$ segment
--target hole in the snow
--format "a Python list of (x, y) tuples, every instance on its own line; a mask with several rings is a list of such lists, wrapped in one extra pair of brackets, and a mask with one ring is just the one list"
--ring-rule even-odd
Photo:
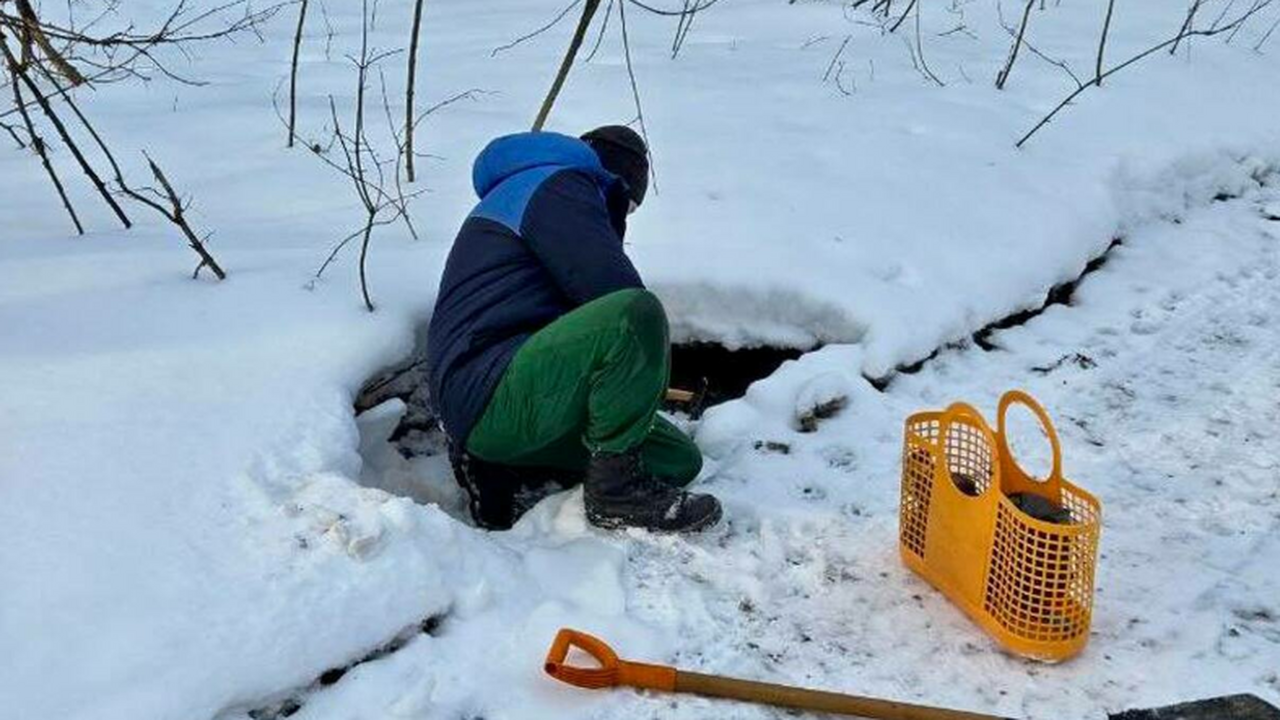
[(360, 435), (359, 452), (363, 460), (359, 483), (409, 498), (421, 504), (435, 504), (454, 517), (469, 522), (465, 499), (455, 480), (448, 460), (447, 445), (431, 403), (426, 370), (424, 332), (411, 355), (403, 361), (378, 373), (365, 383), (353, 403)]
[(710, 343), (688, 343), (673, 346), (670, 384), (673, 389), (690, 391), (694, 396), (686, 401), (668, 403), (668, 409), (684, 411), (696, 417), (706, 408), (730, 400), (742, 397), (751, 384), (772, 374), (786, 361), (799, 358), (805, 351), (789, 348), (765, 347), (730, 349), (722, 345)]
[[(364, 385), (353, 403), (360, 435), (360, 454), (363, 460), (359, 483), (426, 504), (434, 504), (464, 523), (472, 524), (466, 496), (455, 479), (449, 459), (446, 438), (440, 429), (429, 395), (424, 343), (420, 340), (413, 353), (401, 363), (378, 373)], [(670, 387), (682, 391), (664, 405), (665, 409), (697, 418), (706, 407), (743, 396), (750, 384), (773, 373), (783, 362), (800, 357), (802, 350), (768, 347), (732, 350), (717, 344), (696, 343), (673, 346)], [(546, 495), (563, 488), (564, 483), (532, 482), (516, 500), (523, 507), (530, 507)]]

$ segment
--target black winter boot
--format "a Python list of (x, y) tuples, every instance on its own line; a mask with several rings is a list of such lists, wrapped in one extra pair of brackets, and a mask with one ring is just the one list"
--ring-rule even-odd
[(480, 460), (450, 442), (449, 447), (449, 457), (455, 479), (467, 494), (469, 512), (477, 527), (489, 530), (509, 530), (518, 517), (515, 505), (515, 495), (520, 486), (519, 480), (510, 469)]
[(715, 525), (723, 515), (719, 501), (711, 495), (690, 493), (672, 487), (655, 478), (644, 468), (639, 448), (623, 453), (593, 453), (589, 462), (584, 483), (584, 500), (587, 518), (591, 524), (608, 529), (635, 527), (661, 532), (695, 532)]
[(451, 439), (448, 443), (448, 452), (455, 479), (467, 496), (469, 513), (476, 526), (488, 530), (508, 530), (529, 510), (548, 495), (582, 483), (582, 474), (551, 468), (516, 467), (487, 462), (461, 449)]

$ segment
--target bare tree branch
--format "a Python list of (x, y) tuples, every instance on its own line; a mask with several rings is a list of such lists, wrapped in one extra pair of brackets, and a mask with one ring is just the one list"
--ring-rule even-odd
[(702, 0), (702, 2), (684, 6), (679, 10), (667, 10), (656, 7), (640, 0), (623, 0), (649, 12), (656, 15), (672, 17), (693, 15), (707, 9), (716, 4), (720, 0)]
[[(1099, 75), (1099, 79), (1104, 79), (1136, 63), (1189, 37), (1210, 37), (1230, 31), (1247, 21), (1263, 9), (1271, 5), (1276, 0), (1263, 0), (1256, 3), (1247, 11), (1228, 24), (1204, 30), (1194, 30), (1184, 23), (1184, 29), (1175, 36), (1147, 49)], [(1095, 84), (1081, 86), (1067, 96), (1022, 137), (1015, 143), (1015, 147), (1021, 148), (1026, 142), (1074, 100)]]
[(495, 57), (502, 52), (512, 49), (524, 43), (545, 33), (557, 25), (578, 5), (581, 0), (574, 0), (562, 9), (549, 21), (543, 25), (505, 44), (495, 48), (491, 52), (491, 57)]

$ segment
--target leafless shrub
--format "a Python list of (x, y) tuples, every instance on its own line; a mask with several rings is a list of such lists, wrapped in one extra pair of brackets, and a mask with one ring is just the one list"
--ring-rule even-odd
[[(0, 123), (20, 146), (29, 147), (40, 159), (77, 231), (83, 233), (83, 226), (50, 159), (48, 142), (38, 128), (31, 108), (36, 108), (101, 198), (125, 227), (131, 227), (131, 220), (116, 200), (117, 193), (161, 211), (181, 228), (202, 260), (198, 270), (207, 266), (221, 279), (226, 275), (185, 222), (182, 202), (157, 165), (148, 159), (153, 177), (164, 189), (164, 194), (135, 191), (128, 185), (109, 148), (74, 99), (75, 89), (125, 81), (147, 81), (158, 76), (197, 86), (200, 81), (180, 75), (168, 62), (174, 56), (183, 57), (193, 45), (255, 32), (278, 9), (278, 5), (255, 11), (247, 0), (232, 0), (201, 11), (182, 0), (175, 2), (159, 24), (145, 31), (120, 16), (118, 0), (108, 0), (93, 17), (78, 21), (69, 10), (64, 18), (48, 20), (49, 5), (35, 6), (28, 0), (0, 0), (0, 57), (3, 61), (3, 77), (12, 89), (12, 107), (0, 107)], [(111, 175), (101, 169), (103, 160), (92, 160), (76, 142), (73, 126), (90, 134)], [(21, 118), (25, 142), (6, 118)], [(161, 196), (170, 205), (166, 208), (149, 195)], [(110, 186), (103, 176), (113, 177), (115, 188)]]

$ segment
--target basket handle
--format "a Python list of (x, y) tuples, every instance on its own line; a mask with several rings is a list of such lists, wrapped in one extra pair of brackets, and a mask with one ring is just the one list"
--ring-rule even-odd
[(945, 448), (950, 428), (956, 419), (963, 418), (971, 421), (989, 436), (991, 431), (980, 411), (970, 404), (958, 401), (954, 402), (945, 409), (941, 416), (939, 423), (939, 443)]
[(991, 485), (997, 488), (1001, 487), (999, 464), (995, 460), (998, 446), (991, 430), (980, 411), (970, 404), (958, 401), (951, 404), (943, 412), (939, 422), (938, 446), (943, 456), (941, 465), (946, 474), (946, 479), (954, 485), (954, 479), (951, 474), (950, 465), (946, 460), (947, 439), (951, 428), (955, 421), (962, 418), (977, 427), (989, 445), (993, 456)]
[(1052, 465), (1049, 477), (1044, 480), (1062, 480), (1062, 453), (1058, 434), (1047, 412), (1031, 395), (1021, 390), (1010, 390), (1002, 396), (998, 407), (997, 432), (1000, 451), (1006, 455), (1025, 476), (1034, 477), (1023, 469), (1012, 452), (1008, 440), (1006, 419), (1009, 408), (1015, 404), (1020, 404), (1027, 408), (1037, 417), (1049, 439), (1052, 451)]

